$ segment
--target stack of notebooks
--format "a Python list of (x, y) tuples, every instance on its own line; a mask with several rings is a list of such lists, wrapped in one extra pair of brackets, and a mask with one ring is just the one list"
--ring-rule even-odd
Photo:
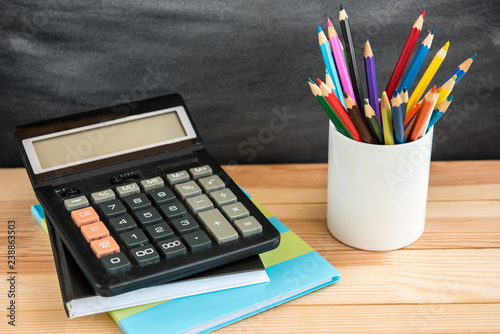
[[(189, 278), (112, 297), (96, 296), (83, 278), (75, 262), (50, 225), (45, 220), (42, 208), (39, 204), (32, 207), (33, 214), (50, 236), (64, 305), (70, 318), (104, 312), (108, 312), (123, 332), (128, 334), (143, 333), (207, 333), (258, 313), (333, 283), (340, 279), (340, 273), (333, 266), (257, 202), (251, 199), (281, 233), (281, 242), (278, 248), (251, 258), (205, 272)], [(304, 269), (300, 276), (296, 272), (296, 267)]]

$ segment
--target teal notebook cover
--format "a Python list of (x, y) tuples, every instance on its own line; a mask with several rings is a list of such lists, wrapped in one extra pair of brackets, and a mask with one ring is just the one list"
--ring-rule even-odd
[(246, 318), (333, 283), (340, 279), (340, 272), (269, 212), (253, 199), (252, 200), (281, 233), (281, 242), (278, 248), (260, 255), (270, 278), (270, 282), (187, 297), (109, 312), (111, 316), (125, 334), (186, 333), (207, 333)]

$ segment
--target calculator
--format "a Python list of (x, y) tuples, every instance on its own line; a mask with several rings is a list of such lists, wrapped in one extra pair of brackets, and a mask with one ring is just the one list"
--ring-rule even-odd
[(96, 294), (110, 296), (184, 277), (276, 248), (280, 241), (280, 233), (208, 153), (194, 125), (181, 95), (172, 94), (33, 123), (16, 127), (15, 133), (32, 186), (49, 222), (68, 249)]

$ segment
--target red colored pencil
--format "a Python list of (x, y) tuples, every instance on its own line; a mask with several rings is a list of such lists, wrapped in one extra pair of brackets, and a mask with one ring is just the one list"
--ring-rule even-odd
[(425, 14), (425, 9), (415, 22), (412, 28), (397, 62), (389, 81), (385, 90), (388, 96), (392, 96), (400, 80), (409, 59), (413, 49), (417, 41), (419, 35), (422, 29), (423, 22)]
[(353, 139), (357, 141), (364, 142), (359, 132), (350, 117), (346, 110), (332, 90), (332, 88), (327, 85), (319, 79), (317, 79), (318, 84), (323, 94), (323, 96), (335, 112), (335, 113), (351, 135), (352, 135)]

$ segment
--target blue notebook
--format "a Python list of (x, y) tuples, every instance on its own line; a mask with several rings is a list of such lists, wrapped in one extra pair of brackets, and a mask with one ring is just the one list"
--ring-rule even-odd
[(186, 297), (109, 312), (111, 316), (125, 334), (186, 333), (207, 333), (248, 317), (333, 283), (340, 279), (340, 272), (269, 212), (253, 199), (252, 200), (281, 233), (281, 242), (278, 248), (260, 255), (271, 282)]

